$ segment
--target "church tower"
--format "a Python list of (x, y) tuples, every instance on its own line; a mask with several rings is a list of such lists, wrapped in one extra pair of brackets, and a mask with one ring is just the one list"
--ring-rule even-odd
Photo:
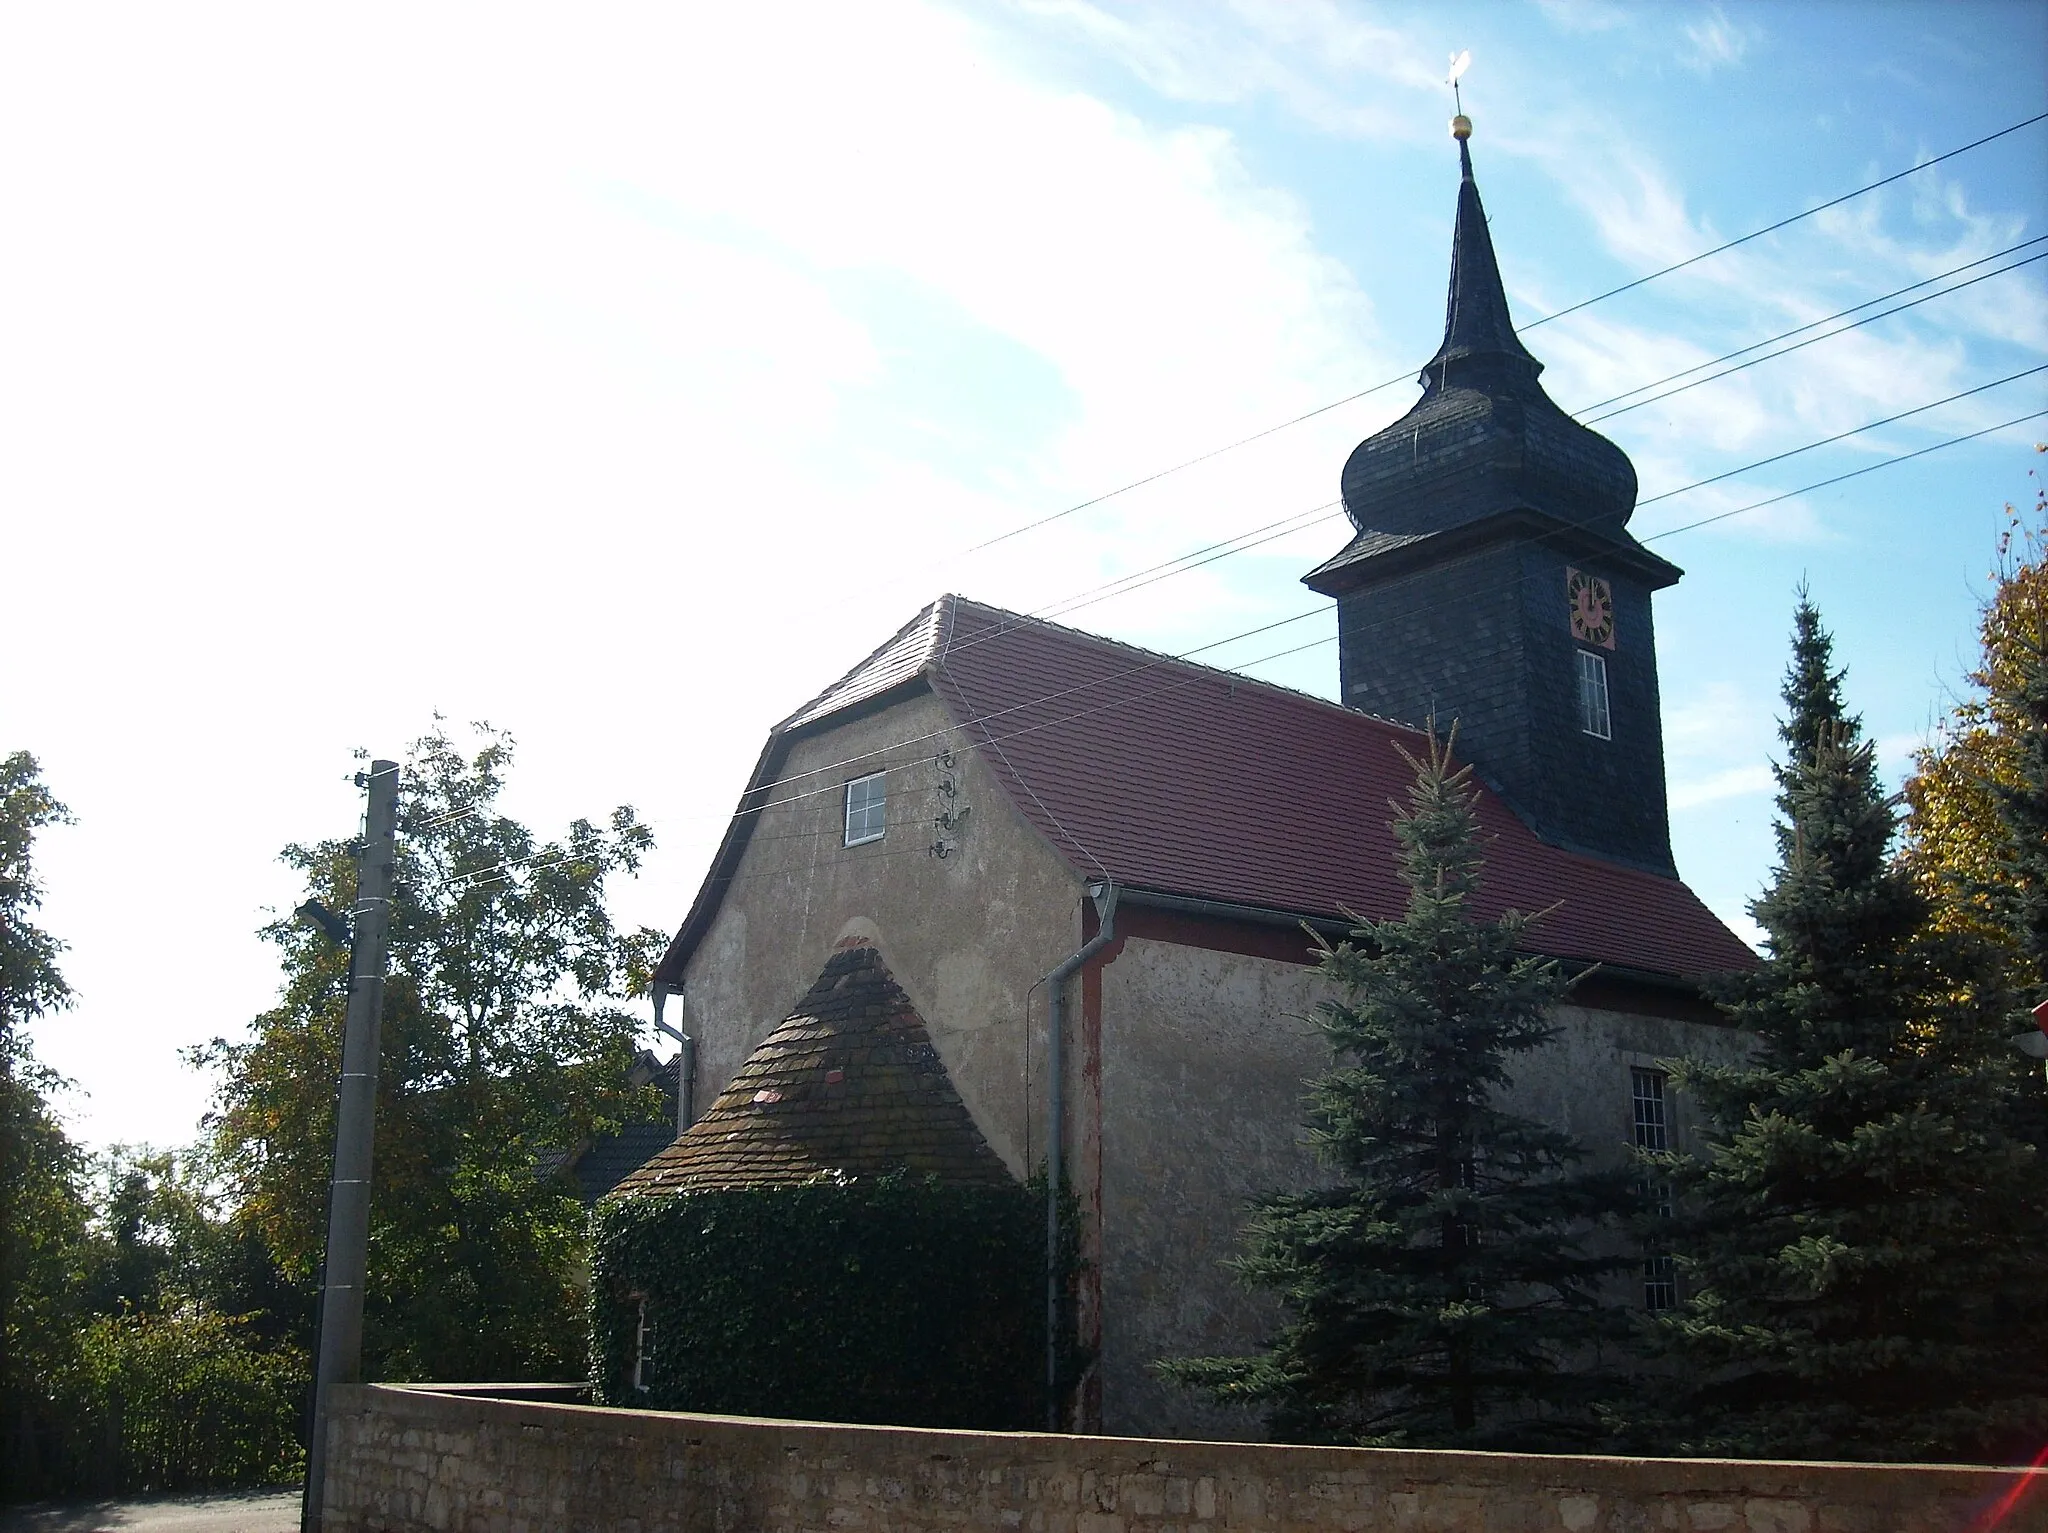
[(1459, 749), (1547, 842), (1675, 877), (1670, 849), (1651, 597), (1683, 573), (1639, 544), (1626, 529), (1638, 493), (1634, 468), (1620, 448), (1559, 410), (1537, 381), (1543, 366), (1521, 345), (1512, 323), (1471, 164), (1468, 120), (1454, 121), (1462, 167), (1443, 343), (1421, 374), (1422, 397), (1403, 418), (1360, 443), (1343, 468), (1341, 497), (1357, 536), (1304, 580), (1338, 602), (1342, 700), (1348, 707), (1411, 723), (1457, 721)]

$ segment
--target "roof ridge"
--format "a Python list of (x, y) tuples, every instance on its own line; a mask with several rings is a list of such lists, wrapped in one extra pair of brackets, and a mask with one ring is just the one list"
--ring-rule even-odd
[[(1153, 663), (1163, 662), (1239, 685), (1255, 687), (1289, 700), (1306, 702), (1348, 718), (1368, 720), (1419, 738), (1425, 731), (1408, 723), (1344, 705), (1331, 699), (1223, 667), (1207, 664), (1026, 613), (1018, 613), (951, 592), (941, 600), (952, 603), (955, 613), (960, 607), (971, 608), (1000, 620), (1011, 620), (1014, 627), (1027, 625), (1118, 649)], [(983, 641), (975, 636), (968, 641), (969, 646)]]

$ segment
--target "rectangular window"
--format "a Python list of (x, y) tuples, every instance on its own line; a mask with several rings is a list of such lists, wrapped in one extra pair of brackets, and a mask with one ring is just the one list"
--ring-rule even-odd
[(1611, 738), (1607, 677), (1604, 658), (1584, 650), (1576, 650), (1577, 664), (1579, 711), (1582, 731), (1602, 739)]
[(1673, 1261), (1669, 1255), (1653, 1254), (1644, 1262), (1644, 1308), (1650, 1312), (1668, 1311), (1677, 1307), (1677, 1291)]
[(881, 839), (885, 833), (886, 819), (885, 773), (876, 773), (849, 781), (846, 785), (844, 845), (851, 846)]
[[(1638, 1148), (1651, 1151), (1667, 1151), (1670, 1147), (1665, 1074), (1654, 1069), (1632, 1068), (1630, 1073), (1634, 1142)], [(1670, 1254), (1652, 1251), (1643, 1263), (1643, 1300), (1645, 1309), (1655, 1312), (1676, 1308), (1677, 1292), (1674, 1265)], [(1655, 1214), (1669, 1218), (1672, 1212), (1669, 1184), (1645, 1182), (1640, 1187)]]
[(1663, 1072), (1651, 1069), (1631, 1068), (1631, 1090), (1635, 1146), (1652, 1151), (1664, 1151), (1670, 1149), (1665, 1095), (1666, 1077)]

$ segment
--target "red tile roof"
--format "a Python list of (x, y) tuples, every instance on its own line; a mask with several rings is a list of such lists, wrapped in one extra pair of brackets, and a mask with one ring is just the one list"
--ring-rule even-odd
[[(1085, 877), (1108, 875), (1127, 888), (1316, 917), (1392, 918), (1405, 906), (1390, 821), (1413, 776), (1400, 751), (1418, 749), (1419, 731), (1293, 691), (948, 595), (924, 611), (867, 661), (777, 729), (778, 738), (812, 732), (843, 710), (923, 678), (1029, 822)], [(1687, 978), (1753, 966), (1756, 956), (1680, 881), (1550, 846), (1490, 792), (1481, 791), (1478, 816), (1489, 839), (1478, 916), (1556, 907), (1531, 934), (1539, 951), (1644, 973)], [(752, 817), (742, 815), (661, 969), (675, 980), (734, 871)], [(772, 739), (749, 795), (771, 781), (786, 753)]]
[[(1081, 871), (1145, 889), (1306, 914), (1390, 917), (1404, 909), (1406, 892), (1396, 876), (1391, 800), (1404, 800), (1413, 772), (1399, 752), (1419, 749), (1419, 731), (1282, 688), (951, 597), (938, 604), (949, 620), (931, 669), (932, 682), (1025, 815)], [(1496, 796), (1482, 791), (1478, 813), (1489, 842), (1478, 914), (1557, 907), (1534, 931), (1544, 952), (1683, 977), (1749, 967), (1755, 955), (1681, 882), (1546, 845)]]

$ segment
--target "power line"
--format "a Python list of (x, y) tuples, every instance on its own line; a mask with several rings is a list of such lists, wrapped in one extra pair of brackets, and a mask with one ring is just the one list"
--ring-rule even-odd
[(2048, 415), (2047, 408), (1907, 453), (1890, 458), (1760, 501), (1661, 532), (1642, 539), (1645, 543), (1672, 536), (1717, 522), (1882, 469), (1890, 467)]
[(2041, 252), (2014, 262), (1997, 270), (1966, 279), (1940, 291), (1901, 303), (1817, 336), (1811, 337), (1762, 356), (1749, 359), (1702, 378), (1678, 385), (1661, 393), (1590, 416), (1584, 423), (1590, 425), (1606, 421), (1686, 391), (1779, 358), (1974, 285), (2048, 258), (2048, 252)]
[[(1081, 607), (1118, 595), (1122, 595), (1203, 566), (1221, 559), (1291, 534), (1335, 517), (1335, 510), (1342, 502), (1327, 502), (1322, 505), (1278, 519), (1225, 539), (1219, 540), (1174, 558), (1065, 598), (1056, 601), (1026, 616), (1030, 618), (1041, 618), (1060, 615), (1077, 610)], [(1643, 499), (1637, 502), (1638, 508), (1677, 496), (1699, 488), (1750, 472), (1756, 469), (1797, 456), (1820, 447), (1833, 444), (1868, 431), (1880, 428), (2006, 384), (2048, 370), (2048, 364), (2042, 364), (1940, 399), (1830, 436), (1812, 441), (1766, 458), (1760, 459)], [(872, 758), (893, 747), (880, 747), (875, 751), (809, 770), (763, 786), (770, 789), (783, 784), (799, 781), (808, 776), (841, 769)], [(1005, 619), (992, 626), (988, 631), (974, 636), (958, 646), (953, 652), (963, 651), (979, 644), (999, 638), (1021, 625), (1016, 622)], [(1183, 656), (1170, 658), (1184, 658), (1267, 631), (1270, 627), (1282, 625), (1266, 625), (1238, 634), (1231, 635), (1185, 652)], [(475, 813), (475, 810), (461, 810), (420, 823), (420, 829), (432, 829)], [(1687, 530), (1691, 527), (1705, 525), (1762, 505), (1777, 502), (1773, 500), (1718, 515), (1676, 530)], [(948, 731), (937, 731), (909, 743), (922, 743), (927, 740), (938, 738)], [(1875, 465), (1855, 472), (1859, 473), (1868, 472), (1871, 468), (1884, 466), (1893, 461), (1905, 461), (1904, 457), (1897, 459), (1887, 459)], [(1970, 440), (1974, 437), (1962, 437), (1922, 451), (1937, 451), (1939, 446), (1953, 445), (1955, 441)], [(1285, 623), (1302, 620), (1314, 614), (1303, 614), (1282, 621)], [(1671, 535), (1666, 531), (1641, 540), (1645, 542)], [(1952, 270), (1961, 271), (1973, 265), (1983, 264), (1980, 259)], [(1807, 492), (1798, 489), (1776, 499), (1781, 499)], [(1693, 387), (1699, 383), (1712, 382), (1714, 378), (1705, 378), (1684, 387)], [(497, 870), (490, 869), (475, 875), (461, 875), (465, 877), (479, 877)], [(1992, 427), (1973, 435), (1982, 435), (2004, 427)], [(1840, 481), (1828, 480), (1808, 489), (1821, 487)], [(1998, 272), (1990, 273), (1984, 276), (1994, 276), (2015, 268), (2007, 267)], [(2015, 250), (2022, 248), (2027, 244), (2038, 243), (2036, 239), (2011, 248)], [(1898, 291), (1910, 291), (1912, 287), (1925, 286), (1924, 281)], [(2048, 257), (2048, 252), (2028, 259), (2032, 261)], [(2020, 417), (2017, 421), (2004, 423), (2010, 425), (2033, 417)], [(776, 807), (776, 804), (763, 804), (760, 808)], [(1827, 335), (1815, 338), (1815, 340), (1828, 339)], [(1051, 694), (1055, 699), (1065, 693)], [(1882, 315), (1873, 315), (1871, 319), (1885, 317)], [(1773, 354), (1773, 356), (1784, 355), (1785, 351)], [(1919, 452), (1905, 456), (1920, 456)], [(1982, 276), (1971, 281), (1985, 280)], [(1755, 359), (1762, 362), (1770, 357)], [(1940, 280), (1938, 276), (1926, 281)], [(1942, 290), (1951, 293), (1955, 288)], [(1883, 299), (1873, 299), (1868, 302), (1877, 302)], [(1929, 298), (1941, 296), (1933, 293)], [(1828, 334), (1841, 334), (1840, 330)], [(1655, 387), (1652, 383), (1643, 387)], [(1994, 259), (1997, 257), (1987, 257), (1981, 259)], [(515, 866), (520, 864), (513, 863), (506, 866)], [(1890, 314), (1898, 310), (1885, 311)], [(1825, 323), (1824, 319), (1814, 323)], [(1696, 367), (1686, 371), (1697, 371)], [(1761, 341), (1758, 345), (1770, 343)], [(1715, 377), (1726, 376), (1718, 373)], [(778, 804), (790, 800), (780, 800)], [(1800, 328), (1812, 328), (1808, 325)], [(1738, 352), (1730, 355), (1742, 355)], [(1679, 377), (1682, 373), (1671, 376)], [(1699, 364), (1704, 366), (1713, 364)]]
[(1855, 198), (2007, 136), (2048, 118), (2048, 112), (2044, 112), (1843, 194), (1828, 201), (1648, 274), (1623, 285), (1545, 316), (1525, 328), (1533, 328), (1678, 271), (1847, 202)]
[(2048, 240), (2048, 234), (2044, 234), (1930, 276), (1738, 349), (1627, 390), (1610, 398), (1575, 408), (1573, 414), (1580, 417), (1691, 374), (1746, 355), (1750, 352), (1853, 314), (1871, 306), (1905, 294)]
[[(1036, 721), (997, 735), (988, 729), (991, 722), (1168, 665), (1186, 664), (1193, 655), (1326, 614), (1330, 609), (1318, 607), (1221, 638), (1175, 655), (1159, 655), (1139, 665), (933, 731), (874, 748), (855, 756), (749, 788), (745, 797), (751, 797), (825, 773), (876, 760), (892, 752), (909, 749), (951, 736), (966, 736), (970, 730), (981, 729), (986, 737), (979, 743), (963, 738), (957, 749), (982, 750), (1036, 732), (1114, 708), (1127, 706), (1218, 675), (1242, 674), (1250, 668), (1335, 642), (1336, 635), (1328, 635), (1245, 661), (1231, 673), (1204, 666), (1194, 675), (1178, 677), (1161, 687), (1117, 697), (1052, 718)], [(1654, 542), (1721, 521), (1977, 439), (2048, 415), (2048, 409), (2042, 409), (1843, 473), (1641, 539), (1645, 543)], [(726, 819), (733, 820), (743, 815), (758, 815), (823, 794), (838, 792), (843, 785), (835, 782), (743, 806)], [(837, 826), (810, 832), (792, 832), (767, 839), (802, 839), (840, 833)], [(541, 861), (549, 854), (536, 854), (535, 858), (514, 860), (484, 872), (497, 873)], [(1536, 578), (1532, 573), (1516, 578), (1517, 586)], [(1867, 430), (1901, 417), (1857, 429)], [(2013, 377), (2026, 376), (2044, 369), (2037, 368)], [(1961, 394), (1936, 404), (1953, 402)]]
[[(1056, 600), (1025, 615), (1029, 618), (1053, 618), (1134, 591), (1334, 519), (1342, 501), (1332, 501), (1258, 526)], [(1695, 364), (1571, 413), (1580, 419), (1608, 405), (1734, 359), (1899, 296), (2047, 241), (2045, 234), (1957, 266), (1702, 363)], [(2043, 252), (1820, 335), (1603, 414), (1592, 414), (1586, 424), (1596, 423), (1747, 369), (2048, 257)], [(1897, 421), (2029, 374), (2020, 373), (1930, 404), (1762, 459), (1639, 501), (1638, 508)], [(959, 645), (962, 650), (1003, 636), (1016, 625), (1007, 620)], [(421, 828), (432, 829), (475, 811), (459, 811), (422, 824)]]
[[(2048, 119), (2048, 111), (2023, 120), (1714, 247), (1521, 325), (1524, 332), (1577, 312), (1767, 235)], [(1241, 438), (971, 545), (962, 555), (972, 555), (1191, 468), (1386, 389), (1414, 375), (1416, 368)]]
[(1955, 394), (1777, 454), (1638, 501), (1637, 508), (1673, 497), (1868, 432), (2048, 370), (2047, 362)]
[[(1874, 297), (1817, 320), (1806, 323), (1705, 362), (1696, 364), (1638, 386), (1610, 399), (1569, 412), (1589, 424), (1686, 391), (1845, 333), (1866, 324), (1959, 290), (1976, 282), (2007, 273), (2033, 261), (2048, 258), (2046, 252), (1884, 311), (1818, 336), (1712, 375), (1683, 383), (1649, 399), (1585, 420), (1588, 413), (1628, 397), (1687, 377), (1691, 374), (1743, 357), (1756, 350), (1799, 335), (1818, 326), (1846, 317), (1874, 304), (1884, 302), (2048, 240), (2047, 234), (1959, 265), (1946, 271)], [(1267, 523), (1160, 563), (1084, 590), (1031, 611), (1028, 617), (1053, 617), (1076, 611), (1082, 607), (1153, 584), (1155, 578), (1162, 579), (1197, 568), (1333, 518), (1331, 514), (1342, 502), (1336, 501)], [(960, 645), (963, 649), (1007, 633), (1009, 624), (999, 626)], [(1760, 465), (1752, 464), (1717, 477), (1727, 477)], [(1818, 444), (1807, 444), (1807, 448), (1793, 449), (1798, 453)]]
[[(1327, 613), (1330, 608), (1318, 607), (1217, 639), (1174, 655), (1162, 655), (1137, 666), (1013, 705), (998, 712), (900, 741), (760, 785), (750, 791), (759, 793), (802, 781), (806, 778), (841, 770), (875, 759), (892, 750), (907, 749), (976, 727), (1025, 709), (1038, 707), (1095, 687), (1103, 686), (1161, 665), (1187, 661), (1193, 656)], [(1836, 476), (1678, 528), (1659, 533), (1640, 540), (1646, 542), (1659, 540), (1710, 522), (1722, 520), (1852, 478), (1954, 446), (2035, 418), (2048, 411), (2038, 411), (1977, 431), (1951, 438), (1922, 449), (1885, 458), (1847, 474)], [(805, 790), (779, 799), (770, 799), (742, 812), (756, 813), (780, 806), (817, 793), (838, 791), (839, 784), (833, 783), (818, 789)], [(1277, 653), (1246, 664), (1258, 664), (1277, 657)], [(1776, 461), (1787, 455), (1781, 454), (1767, 461)], [(1887, 424), (1893, 417), (1873, 425)], [(1866, 426), (1857, 429), (1868, 430), (1875, 426)], [(1290, 649), (1279, 654), (1295, 653)], [(1330, 642), (1326, 638), (1315, 643)]]

